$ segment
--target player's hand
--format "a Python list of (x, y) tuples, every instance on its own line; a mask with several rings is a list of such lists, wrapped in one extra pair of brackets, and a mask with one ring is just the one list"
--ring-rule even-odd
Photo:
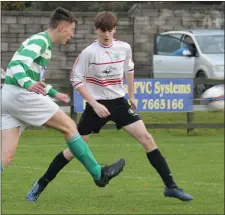
[(28, 91), (37, 93), (40, 94), (38, 93), (45, 95), (46, 94), (45, 87), (46, 86), (44, 82), (42, 81), (38, 82), (37, 82), (31, 85), (28, 89)]
[(131, 107), (134, 111), (137, 109), (137, 104), (135, 98), (131, 98), (129, 99)]
[(92, 106), (96, 114), (101, 118), (105, 118), (110, 115), (110, 113), (107, 108), (103, 105), (97, 102)]
[(67, 94), (61, 93), (57, 93), (56, 95), (56, 99), (66, 104), (68, 104), (70, 102), (70, 98)]

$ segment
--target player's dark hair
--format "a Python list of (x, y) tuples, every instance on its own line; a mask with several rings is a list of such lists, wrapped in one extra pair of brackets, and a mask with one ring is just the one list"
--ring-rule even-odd
[(102, 31), (111, 30), (115, 27), (116, 27), (118, 21), (116, 16), (111, 12), (108, 12), (105, 11), (98, 13), (94, 19), (94, 25), (96, 29), (101, 29)]
[(69, 11), (63, 8), (59, 7), (54, 11), (53, 12), (50, 19), (50, 27), (52, 28), (56, 28), (59, 24), (61, 21), (65, 21), (69, 23), (73, 23), (73, 22), (77, 23), (77, 20), (75, 16)]

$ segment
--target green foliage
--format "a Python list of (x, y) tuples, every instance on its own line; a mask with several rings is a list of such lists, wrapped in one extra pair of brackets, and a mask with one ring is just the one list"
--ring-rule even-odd
[(2, 2), (1, 3), (1, 10), (4, 11), (21, 11), (25, 10), (26, 6), (27, 6), (26, 3), (27, 2), (20, 1), (16, 1), (10, 2), (4, 1)]

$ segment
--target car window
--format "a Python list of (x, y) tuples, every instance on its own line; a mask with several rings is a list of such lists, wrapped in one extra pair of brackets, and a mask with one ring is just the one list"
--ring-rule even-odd
[(166, 55), (173, 56), (173, 53), (181, 48), (181, 40), (175, 37), (167, 35), (158, 35), (156, 42), (157, 43), (156, 46), (157, 47), (156, 54), (161, 55)]
[(171, 33), (173, 34), (168, 34), (169, 36), (174, 37), (178, 39), (181, 39), (183, 34), (177, 33)]
[(184, 35), (183, 39), (182, 37), (182, 42), (181, 47), (186, 47), (186, 44), (194, 44), (194, 42), (192, 38), (188, 35)]
[(192, 54), (192, 56), (197, 56), (198, 53), (197, 50), (195, 43), (193, 39), (193, 38), (188, 35), (184, 35), (182, 39), (181, 47), (184, 48), (188, 48), (188, 49)]
[(224, 35), (198, 35), (200, 36), (196, 36), (196, 39), (202, 52), (205, 54), (224, 54)]

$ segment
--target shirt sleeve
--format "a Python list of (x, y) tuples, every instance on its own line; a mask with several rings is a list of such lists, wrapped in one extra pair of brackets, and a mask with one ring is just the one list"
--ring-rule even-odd
[(186, 48), (181, 48), (175, 51), (170, 55), (174, 56), (182, 56), (182, 54), (184, 50), (189, 50)]
[(30, 67), (34, 60), (44, 53), (47, 48), (47, 44), (44, 38), (39, 37), (39, 39), (32, 39), (24, 46), (22, 45), (13, 57), (13, 58), (8, 67), (11, 70), (13, 77), (22, 88), (28, 89), (32, 84), (36, 82), (36, 81), (31, 79), (27, 74), (29, 69), (30, 71)]
[(88, 72), (88, 69), (90, 61), (90, 53), (86, 51), (82, 51), (80, 55), (76, 59), (71, 72), (70, 79), (71, 82), (73, 87), (76, 89), (83, 85), (84, 85), (85, 81), (85, 77)]
[(58, 91), (53, 88), (49, 83), (48, 85), (46, 85), (45, 89), (46, 95), (48, 95), (52, 97), (55, 97), (58, 92)]
[(129, 47), (127, 51), (125, 60), (124, 65), (124, 72), (127, 73), (133, 73), (134, 71), (134, 63), (132, 57), (132, 50), (129, 44)]

